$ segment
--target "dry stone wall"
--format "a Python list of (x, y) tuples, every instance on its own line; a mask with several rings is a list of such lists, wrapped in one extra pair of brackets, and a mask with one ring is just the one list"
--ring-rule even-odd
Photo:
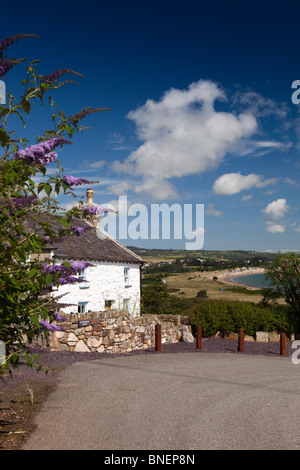
[(46, 341), (44, 335), (39, 338), (37, 346), (48, 346), (53, 351), (97, 352), (124, 353), (139, 349), (146, 349), (155, 345), (155, 324), (161, 324), (162, 343), (172, 343), (180, 341), (194, 341), (190, 325), (188, 325), (188, 317), (169, 315), (144, 315), (140, 317), (130, 318), (123, 311), (123, 314), (118, 311), (101, 312), (82, 314), (71, 314), (67, 315), (67, 321), (60, 323), (64, 331), (57, 331), (51, 332)]

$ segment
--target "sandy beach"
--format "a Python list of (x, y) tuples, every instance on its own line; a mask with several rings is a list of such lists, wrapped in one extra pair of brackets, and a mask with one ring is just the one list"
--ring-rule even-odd
[(233, 271), (226, 271), (211, 273), (211, 272), (206, 274), (208, 274), (207, 278), (211, 280), (212, 280), (214, 276), (217, 276), (218, 280), (219, 281), (226, 284), (231, 284), (229, 285), (235, 284), (239, 286), (244, 286), (252, 290), (259, 290), (259, 288), (258, 287), (248, 286), (239, 282), (239, 283), (235, 282), (234, 278), (239, 277), (245, 275), (258, 274), (262, 274), (266, 271), (262, 268), (252, 268), (250, 269), (239, 270), (237, 269)]

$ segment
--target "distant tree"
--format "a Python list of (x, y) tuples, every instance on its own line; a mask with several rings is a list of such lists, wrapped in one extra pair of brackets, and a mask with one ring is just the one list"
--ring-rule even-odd
[(266, 276), (274, 287), (274, 297), (279, 296), (284, 297), (287, 304), (288, 304), (296, 311), (300, 313), (300, 258), (296, 254), (290, 253), (282, 254), (278, 253), (266, 269)]

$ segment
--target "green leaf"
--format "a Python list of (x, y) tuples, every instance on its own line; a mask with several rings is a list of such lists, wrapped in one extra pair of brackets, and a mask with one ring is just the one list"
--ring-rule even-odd
[(63, 218), (59, 218), (60, 223), (65, 227), (68, 228), (70, 228), (70, 223), (66, 220)]
[(28, 274), (28, 278), (31, 278), (36, 275), (37, 271), (35, 268), (32, 268), (29, 272)]
[(42, 185), (43, 183), (43, 188), (46, 193), (49, 198), (52, 191), (52, 187), (49, 183), (43, 182)]
[(29, 101), (30, 100), (24, 100), (21, 102), (21, 106), (24, 112), (28, 115), (29, 115), (31, 109), (31, 105)]
[(0, 142), (2, 146), (6, 146), (10, 141), (10, 137), (8, 133), (4, 130), (2, 129), (0, 129)]

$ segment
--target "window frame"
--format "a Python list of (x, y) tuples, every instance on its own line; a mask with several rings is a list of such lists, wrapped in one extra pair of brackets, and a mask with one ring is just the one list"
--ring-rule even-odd
[(130, 312), (130, 298), (124, 298), (123, 301), (123, 310), (127, 311), (128, 315)]
[(78, 279), (82, 279), (82, 281), (79, 281), (78, 284), (80, 289), (87, 288), (89, 287), (89, 284), (87, 280), (87, 268), (85, 268), (81, 270), (77, 273)]
[(128, 267), (124, 267), (124, 281), (125, 287), (131, 287), (130, 276), (130, 268)]
[[(81, 301), (83, 302), (78, 302), (78, 306), (77, 304), (78, 310), (78, 314), (82, 314), (87, 313), (87, 306), (88, 302), (86, 301)], [(81, 306), (82, 307), (84, 307), (84, 311), (80, 311)]]

